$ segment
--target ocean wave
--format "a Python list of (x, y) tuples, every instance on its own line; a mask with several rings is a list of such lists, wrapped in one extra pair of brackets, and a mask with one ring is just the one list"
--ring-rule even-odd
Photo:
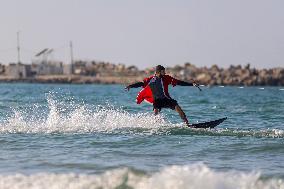
[(252, 137), (284, 138), (284, 130), (278, 129), (273, 129), (259, 130), (253, 129), (249, 130), (228, 128), (204, 129), (198, 129), (188, 128), (182, 123), (173, 124), (161, 114), (155, 116), (151, 113), (130, 113), (120, 108), (115, 108), (109, 105), (101, 106), (88, 106), (83, 103), (76, 103), (69, 99), (70, 103), (60, 100), (58, 100), (54, 94), (47, 94), (47, 100), (48, 104), (46, 113), (41, 112), (43, 106), (34, 105), (31, 109), (13, 110), (13, 114), (0, 123), (0, 133), (4, 134), (7, 133), (44, 133), (48, 134), (53, 133), (72, 133), (76, 134), (95, 133), (122, 134), (145, 135), (198, 135), (221, 136)]
[(162, 114), (155, 117), (152, 113), (142, 113), (132, 114), (119, 108), (115, 108), (109, 105), (105, 106), (88, 107), (84, 104), (74, 104), (73, 102), (69, 103), (59, 101), (52, 95), (48, 95), (47, 99), (48, 105), (48, 110), (47, 114), (40, 112), (41, 106), (33, 106), (34, 110), (13, 110), (13, 114), (7, 117), (0, 125), (0, 133), (86, 133), (103, 132), (107, 133), (120, 132), (124, 132), (131, 133), (134, 128), (143, 129), (144, 127), (143, 134), (149, 134), (155, 132), (165, 125), (170, 124), (164, 118)]
[(74, 189), (105, 188), (109, 189), (116, 188), (124, 189), (122, 188), (145, 189), (195, 189), (240, 189), (284, 189), (284, 181), (280, 178), (271, 178), (261, 179), (261, 174), (257, 172), (252, 172), (250, 173), (234, 171), (225, 172), (215, 171), (202, 164), (194, 164), (196, 165), (174, 166), (166, 167), (159, 171), (154, 173), (145, 173), (125, 168), (109, 170), (99, 175), (92, 175), (69, 173), (63, 173), (59, 174), (51, 173), (40, 173), (28, 175), (22, 174), (0, 175), (0, 183), (1, 189), (11, 189), (16, 188), (27, 189), (53, 189), (57, 188)]
[(268, 138), (284, 138), (284, 130), (278, 129), (264, 129), (260, 130), (252, 129), (248, 130), (242, 129), (222, 128), (208, 129), (198, 129), (188, 128), (175, 127), (167, 129), (166, 133), (170, 135), (198, 135), (217, 136), (226, 136), (245, 137)]

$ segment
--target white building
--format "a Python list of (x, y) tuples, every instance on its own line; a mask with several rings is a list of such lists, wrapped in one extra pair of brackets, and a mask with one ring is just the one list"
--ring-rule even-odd
[(63, 67), (63, 74), (66, 75), (71, 75), (73, 72), (73, 66), (70, 64), (64, 64)]
[(20, 63), (10, 63), (6, 68), (5, 73), (7, 76), (12, 78), (19, 79), (23, 79), (29, 77), (30, 72), (31, 70), (31, 66), (29, 65), (24, 64)]
[(45, 62), (33, 63), (32, 66), (32, 72), (36, 74), (37, 75), (59, 75), (63, 74), (63, 64), (62, 62), (58, 62), (52, 61), (54, 62), (48, 61), (50, 62)]

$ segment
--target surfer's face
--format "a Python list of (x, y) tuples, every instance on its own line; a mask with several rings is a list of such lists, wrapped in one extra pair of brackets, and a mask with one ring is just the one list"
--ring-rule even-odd
[(165, 75), (165, 73), (166, 75), (165, 70), (161, 70), (161, 71), (156, 72), (156, 76), (161, 77)]

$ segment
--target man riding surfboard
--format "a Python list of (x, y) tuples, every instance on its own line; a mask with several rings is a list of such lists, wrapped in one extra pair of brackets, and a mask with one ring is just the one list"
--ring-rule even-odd
[(178, 104), (177, 101), (171, 98), (168, 91), (168, 86), (172, 84), (173, 87), (177, 85), (184, 86), (198, 86), (197, 82), (190, 83), (176, 79), (166, 74), (164, 66), (158, 65), (155, 70), (155, 74), (151, 76), (144, 79), (143, 82), (139, 82), (126, 86), (125, 89), (128, 90), (131, 88), (135, 88), (142, 87), (144, 88), (139, 92), (137, 97), (136, 100), (137, 104), (140, 104), (144, 100), (148, 102), (153, 104), (154, 115), (155, 114), (156, 115), (160, 112), (162, 108), (169, 108), (178, 112), (181, 118), (186, 124), (188, 126), (190, 126), (187, 118), (185, 114), (181, 108)]

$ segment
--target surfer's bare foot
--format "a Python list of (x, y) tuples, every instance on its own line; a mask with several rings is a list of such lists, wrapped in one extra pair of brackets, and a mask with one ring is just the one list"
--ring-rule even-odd
[(187, 119), (185, 120), (184, 121), (186, 125), (186, 126), (190, 127), (190, 124), (188, 120)]

